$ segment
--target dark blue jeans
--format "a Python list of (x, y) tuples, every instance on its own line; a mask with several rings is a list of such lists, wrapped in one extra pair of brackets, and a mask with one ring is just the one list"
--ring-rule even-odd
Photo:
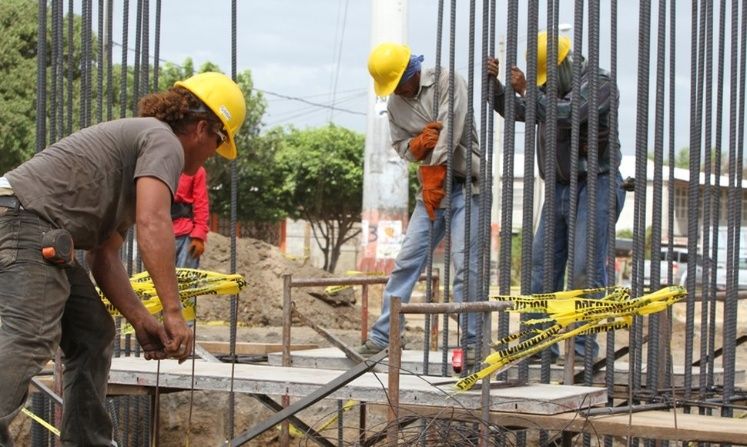
[[(539, 225), (534, 238), (532, 250), (532, 293), (560, 291), (566, 289), (565, 278), (568, 258), (569, 226), (571, 219), (575, 218), (575, 231), (573, 281), (567, 288), (571, 290), (609, 285), (607, 276), (608, 236), (608, 225), (610, 214), (609, 192), (611, 175), (599, 175), (597, 179), (597, 199), (595, 228), (593, 229), (595, 238), (595, 252), (593, 281), (589, 281), (590, 276), (587, 271), (587, 244), (590, 230), (588, 226), (590, 209), (588, 205), (588, 185), (586, 180), (578, 182), (576, 217), (570, 215), (570, 200), (571, 194), (570, 185), (555, 184), (555, 213), (553, 217), (555, 225), (553, 255), (552, 290), (544, 290), (543, 285), (545, 275), (543, 261), (545, 250), (546, 205), (544, 203)], [(592, 358), (598, 357), (599, 348), (595, 336), (581, 336), (575, 338), (576, 356), (585, 357), (585, 345), (587, 337), (592, 340)], [(619, 216), (625, 200), (625, 192), (622, 188), (622, 177), (617, 171), (613, 186), (616, 190), (615, 223)], [(558, 356), (559, 352), (557, 345), (552, 345), (553, 358)], [(529, 318), (542, 318), (542, 314), (530, 314)]]
[(26, 400), (30, 381), (54, 355), (58, 345), (62, 348), (64, 365), (63, 383), (64, 389), (64, 403), (61, 436), (63, 446), (111, 446), (112, 426), (105, 405), (106, 391), (115, 331), (112, 318), (104, 307), (85, 270), (78, 265), (65, 269), (47, 263), (41, 256), (42, 233), (52, 228), (48, 223), (30, 212), (14, 210), (0, 207), (0, 317), (0, 434), (4, 431)]

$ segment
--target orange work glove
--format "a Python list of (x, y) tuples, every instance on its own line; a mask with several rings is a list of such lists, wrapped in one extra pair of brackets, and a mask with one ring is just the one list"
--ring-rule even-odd
[(438, 140), (440, 131), (443, 126), (441, 122), (437, 121), (434, 121), (427, 124), (423, 129), (420, 134), (410, 140), (409, 147), (413, 156), (417, 161), (421, 161), (427, 156), (428, 152), (434, 148)]
[(434, 221), (436, 217), (436, 211), (445, 194), (443, 186), (446, 175), (447, 165), (440, 165), (432, 166), (424, 165), (419, 167), (419, 171), (422, 187), (422, 196), (425, 207), (431, 220)]
[(192, 238), (189, 250), (190, 255), (194, 258), (199, 258), (203, 254), (204, 250), (204, 241), (196, 238)]

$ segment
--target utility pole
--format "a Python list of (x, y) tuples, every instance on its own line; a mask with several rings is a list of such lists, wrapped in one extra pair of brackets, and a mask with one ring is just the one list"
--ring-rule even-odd
[[(369, 93), (366, 142), (365, 149), (362, 216), (361, 255), (358, 260), (358, 269), (364, 271), (380, 271), (389, 273), (392, 269), (403, 239), (408, 217), (408, 175), (407, 164), (391, 147), (388, 119), (385, 100), (376, 97), (373, 88), (373, 82), (369, 79)], [(371, 34), (371, 49), (382, 42), (388, 41), (406, 44), (406, 18), (407, 0), (371, 0), (372, 21)]]

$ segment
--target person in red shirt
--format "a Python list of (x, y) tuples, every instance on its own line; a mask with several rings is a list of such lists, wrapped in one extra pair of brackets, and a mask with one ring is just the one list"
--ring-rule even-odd
[(208, 232), (209, 205), (206, 172), (201, 166), (193, 176), (182, 174), (180, 178), (172, 209), (172, 219), (176, 245), (176, 267), (198, 268), (200, 258), (203, 253)]

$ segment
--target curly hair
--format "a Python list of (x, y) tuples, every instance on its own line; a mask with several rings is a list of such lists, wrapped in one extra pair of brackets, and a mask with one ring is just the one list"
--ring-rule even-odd
[(172, 87), (166, 91), (149, 94), (140, 99), (138, 103), (138, 115), (142, 117), (153, 117), (167, 123), (175, 133), (180, 134), (184, 133), (190, 125), (200, 120), (206, 120), (213, 126), (222, 127), (222, 123), (214, 113), (199, 99), (188, 90), (182, 87)]

